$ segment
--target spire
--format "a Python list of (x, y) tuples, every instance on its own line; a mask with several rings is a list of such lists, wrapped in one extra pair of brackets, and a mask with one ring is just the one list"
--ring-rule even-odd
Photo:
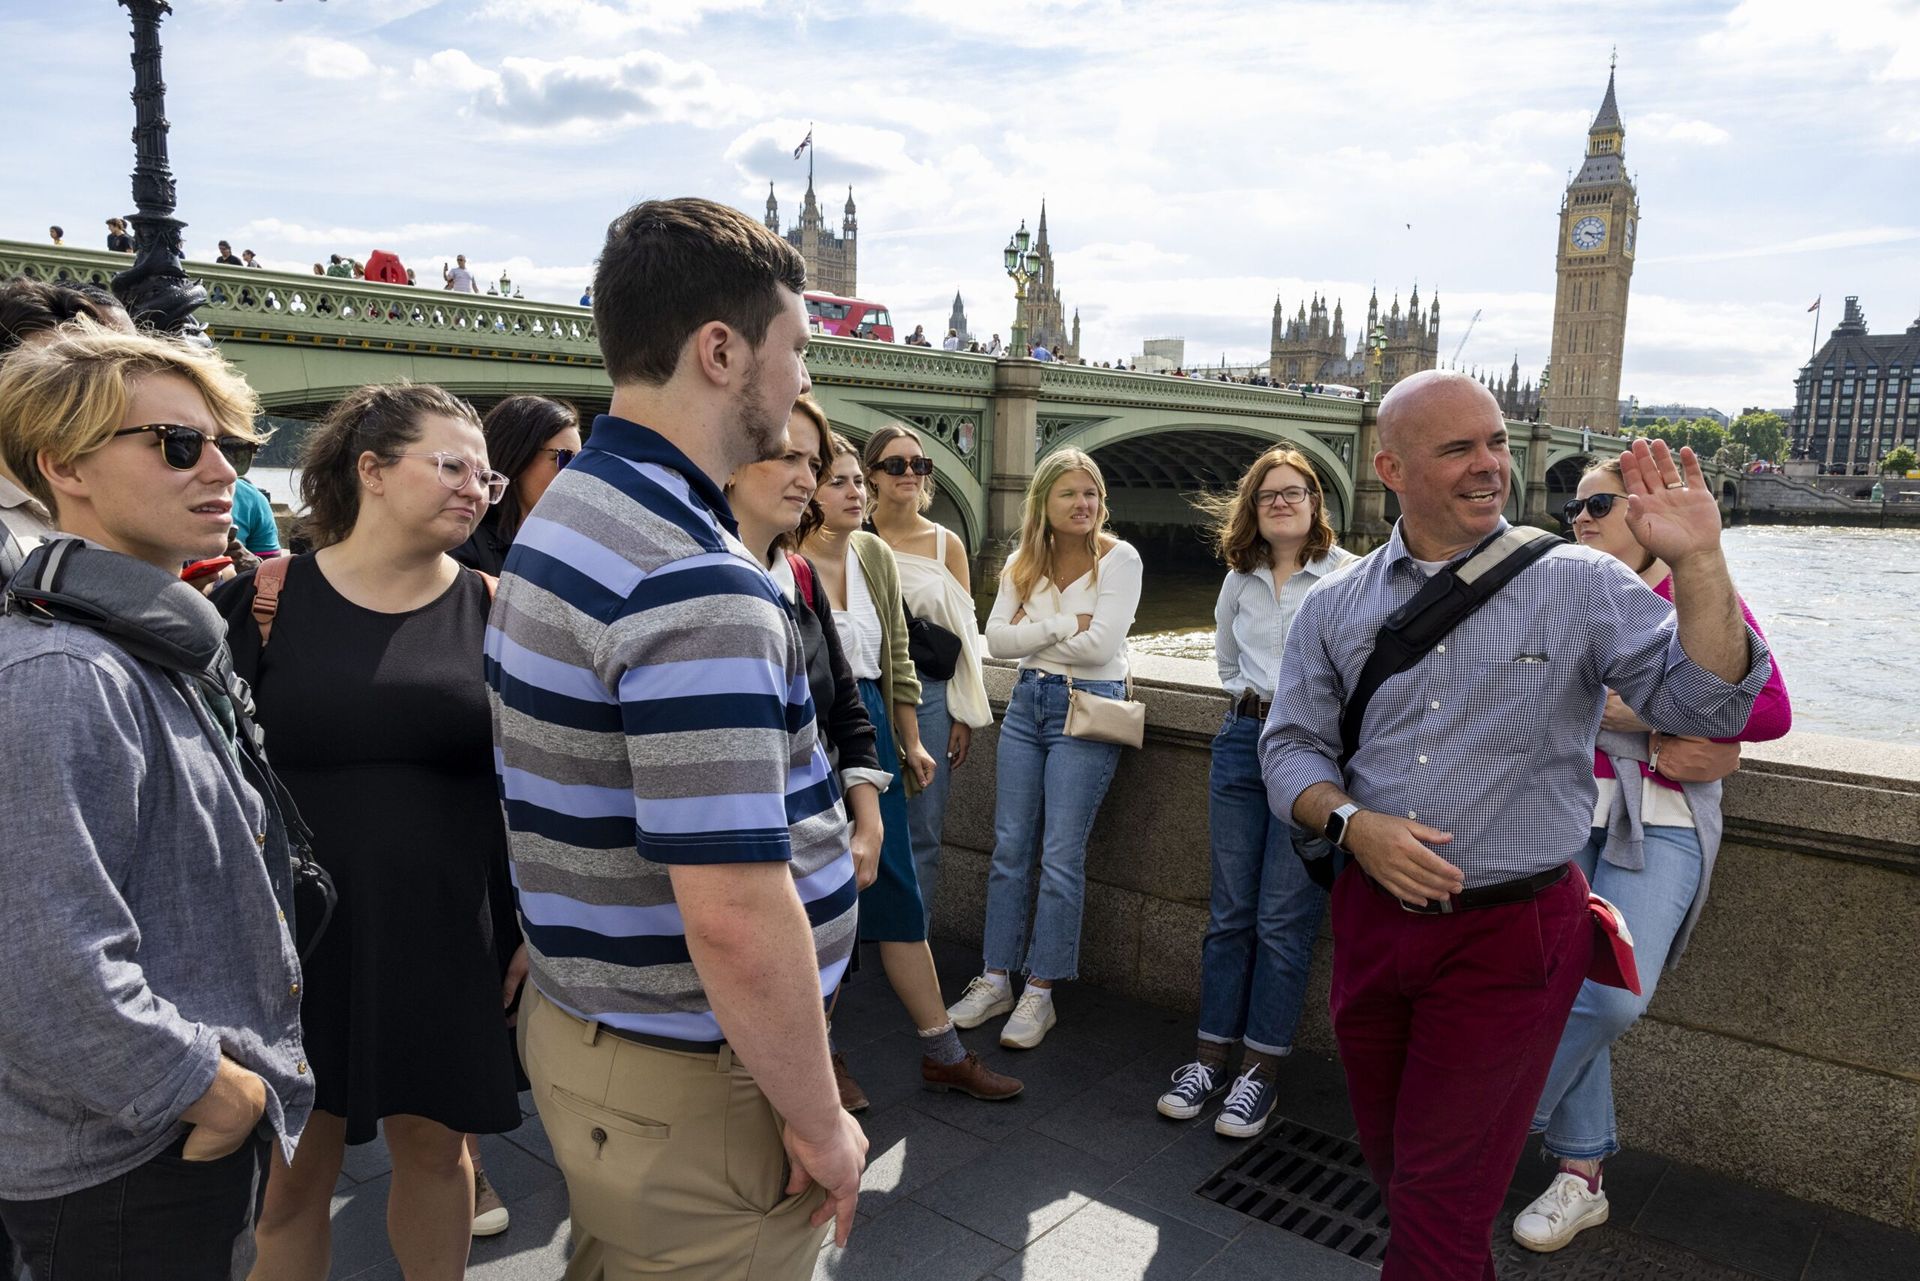
[(778, 234), (779, 229), (777, 203), (774, 188), (774, 183), (769, 181), (769, 193), (767, 198), (765, 224)]
[(856, 210), (853, 195), (853, 189), (849, 185), (847, 200), (844, 207), (844, 213), (848, 218), (852, 218), (855, 214)]
[(1036, 249), (1044, 256), (1048, 250), (1048, 237), (1046, 204), (1044, 196), (1040, 213), (1036, 241)]
[(1610, 63), (1609, 80), (1600, 109), (1591, 127), (1589, 132), (1614, 131), (1624, 131), (1616, 100), (1615, 89), (1615, 73), (1614, 68), (1617, 63), (1617, 53)]

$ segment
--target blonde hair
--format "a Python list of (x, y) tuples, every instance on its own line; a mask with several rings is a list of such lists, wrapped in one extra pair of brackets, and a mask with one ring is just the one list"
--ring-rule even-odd
[(1327, 552), (1336, 544), (1336, 534), (1326, 513), (1323, 489), (1316, 470), (1304, 453), (1285, 444), (1270, 449), (1247, 468), (1233, 492), (1199, 494), (1191, 500), (1211, 524), (1217, 552), (1231, 570), (1247, 573), (1267, 564), (1272, 551), (1259, 531), (1256, 495), (1269, 472), (1279, 466), (1290, 466), (1305, 478), (1312, 508), (1310, 530), (1298, 553), (1301, 568)]
[(1006, 570), (1020, 598), (1027, 599), (1043, 578), (1051, 575), (1054, 565), (1053, 531), (1047, 519), (1047, 503), (1050, 490), (1064, 476), (1073, 471), (1084, 471), (1091, 477), (1099, 495), (1100, 509), (1085, 544), (1093, 560), (1092, 578), (1097, 585), (1100, 540), (1109, 516), (1106, 485), (1098, 465), (1083, 451), (1068, 448), (1055, 451), (1040, 459), (1025, 495), (1021, 537)]
[(215, 350), (149, 334), (122, 333), (81, 317), (60, 326), (50, 341), (20, 347), (0, 365), (0, 458), (28, 492), (54, 512), (58, 501), (38, 462), (44, 452), (57, 464), (67, 464), (108, 444), (126, 414), (130, 381), (158, 374), (172, 374), (190, 381), (205, 401), (217, 432), (261, 444), (269, 435), (255, 428), (259, 400), (241, 375)]

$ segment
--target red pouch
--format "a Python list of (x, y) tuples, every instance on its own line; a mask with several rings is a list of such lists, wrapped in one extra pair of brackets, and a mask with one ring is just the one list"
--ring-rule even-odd
[(1592, 959), (1587, 978), (1597, 984), (1621, 988), (1638, 996), (1642, 991), (1636, 961), (1632, 935), (1618, 908), (1603, 897), (1589, 893), (1588, 908), (1594, 924), (1595, 940)]

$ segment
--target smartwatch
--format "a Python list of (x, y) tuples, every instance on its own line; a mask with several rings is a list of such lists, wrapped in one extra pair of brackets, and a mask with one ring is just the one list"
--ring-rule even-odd
[(1324, 835), (1334, 847), (1346, 850), (1344, 842), (1352, 818), (1361, 808), (1355, 803), (1350, 802), (1337, 808), (1328, 816), (1324, 828)]

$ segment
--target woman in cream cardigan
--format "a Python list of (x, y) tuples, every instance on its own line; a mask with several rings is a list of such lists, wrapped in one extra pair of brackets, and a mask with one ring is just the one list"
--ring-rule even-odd
[[(1026, 494), (1021, 541), (1001, 576), (986, 635), (992, 655), (1019, 661), (1019, 673), (1002, 725), (997, 754), (996, 842), (989, 878), (983, 950), (986, 968), (950, 1010), (958, 1026), (971, 1027), (1011, 1009), (1000, 1043), (1011, 1048), (1034, 1048), (1057, 1021), (1051, 992), (1056, 981), (1076, 978), (1087, 838), (1118, 761), (1120, 746), (1065, 734), (1070, 688), (1098, 697), (1124, 698), (1128, 665), (1126, 638), (1138, 607), (1142, 575), (1141, 557), (1129, 544), (1107, 531), (1106, 488), (1097, 464), (1079, 450), (1065, 449), (1042, 458)], [(1013, 998), (1010, 975), (1017, 967), (1029, 977), (1018, 1002)], [(1027, 911), (1037, 851), (1039, 884), (1031, 923)]]

